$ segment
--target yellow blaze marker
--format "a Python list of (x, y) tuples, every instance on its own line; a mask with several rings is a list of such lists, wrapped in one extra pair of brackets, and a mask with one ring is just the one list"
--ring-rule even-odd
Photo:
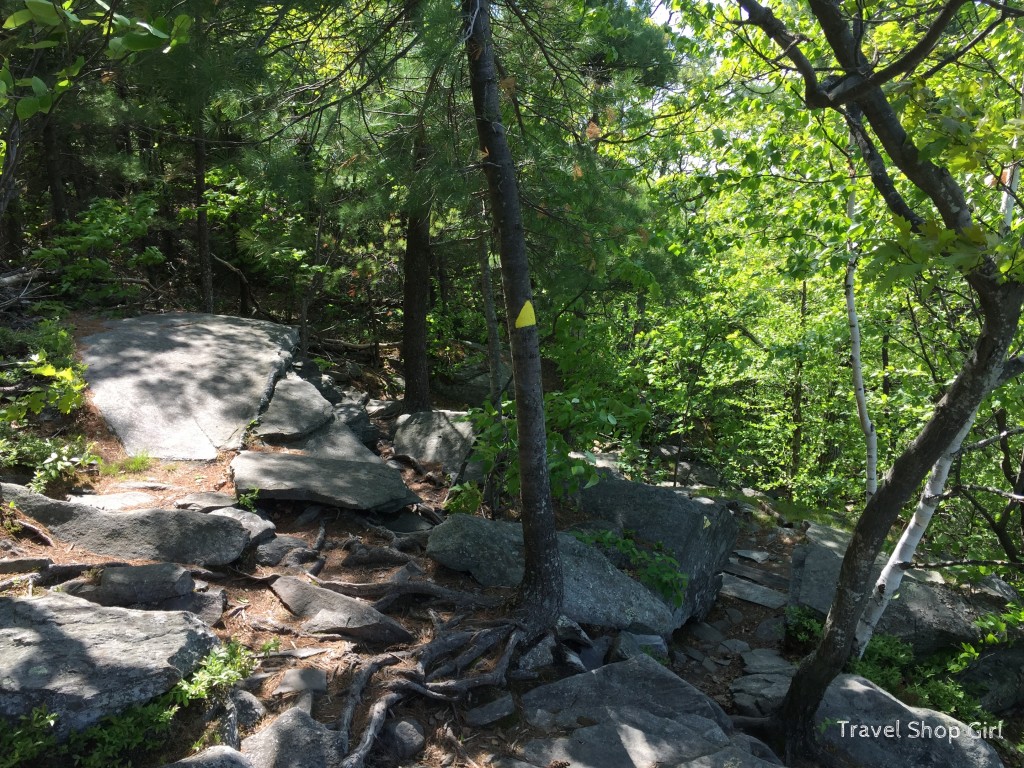
[(515, 322), (515, 327), (517, 329), (526, 327), (536, 325), (536, 318), (533, 306), (531, 301), (527, 300), (523, 306)]

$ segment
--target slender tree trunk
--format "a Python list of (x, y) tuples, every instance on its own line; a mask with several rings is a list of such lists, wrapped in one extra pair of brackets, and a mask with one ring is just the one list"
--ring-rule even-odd
[[(432, 259), (430, 229), (431, 204), (428, 196), (422, 194), (420, 185), (414, 180), (408, 203), (407, 217), (406, 247), (404, 256), (403, 321), (402, 351), (405, 381), (404, 410), (409, 413), (430, 410), (431, 403), (427, 341), (427, 321), (430, 305), (430, 271)], [(421, 174), (428, 151), (421, 128), (415, 140), (413, 175)]]
[(519, 595), (519, 613), (529, 635), (537, 634), (554, 624), (561, 610), (564, 586), (557, 540), (546, 459), (546, 435), (538, 331), (535, 318), (516, 172), (502, 121), (491, 29), (489, 0), (464, 0), (462, 7), (465, 23), (465, 43), (482, 162), (488, 182), (492, 218), (499, 236), (499, 249), (515, 383), (525, 568)]
[(209, 227), (205, 196), (206, 188), (206, 142), (201, 115), (196, 118), (195, 125), (196, 136), (194, 140), (195, 180), (194, 189), (197, 212), (196, 224), (197, 228), (197, 247), (200, 275), (200, 283), (202, 298), (202, 305), (205, 312), (210, 313), (214, 311), (212, 265), (209, 236)]
[[(487, 334), (487, 346), (489, 397), (500, 418), (503, 383), (501, 381), (501, 365), (500, 332), (495, 304), (490, 258), (490, 237), (486, 233), (481, 235), (478, 255), (481, 277), (481, 289)], [(485, 222), (487, 213), (485, 204), (483, 212)]]
[(970, 418), (934, 466), (925, 485), (912, 518), (904, 530), (887, 563), (878, 578), (868, 600), (866, 609), (857, 627), (854, 653), (861, 658), (883, 613), (900, 586), (905, 572), (904, 565), (910, 563), (940, 501), (954, 459), (974, 423), (975, 413)]
[(986, 275), (975, 273), (967, 278), (976, 289), (984, 317), (984, 325), (967, 362), (937, 406), (931, 418), (919, 434), (898, 457), (879, 485), (877, 492), (868, 500), (857, 524), (842, 564), (835, 598), (826, 621), (822, 639), (817, 648), (800, 665), (776, 718), (786, 737), (786, 762), (815, 753), (814, 716), (828, 686), (848, 660), (854, 647), (856, 627), (866, 603), (872, 568), (890, 528), (898, 518), (901, 508), (911, 497), (934, 465), (972, 418), (983, 400), (997, 385), (1020, 318), (1024, 286), (1014, 283), (1000, 283)]
[(2, 169), (0, 173), (0, 217), (6, 211), (8, 206), (15, 195), (16, 189), (16, 176), (18, 164), (20, 160), (20, 150), (22, 127), (20, 119), (15, 115), (9, 124), (4, 137), (5, 151)]
[(859, 420), (866, 444), (865, 457), (865, 498), (869, 500), (877, 489), (877, 467), (878, 451), (876, 430), (868, 412), (866, 390), (864, 382), (861, 348), (861, 334), (855, 299), (855, 275), (858, 258), (856, 252), (849, 257), (844, 284), (848, 321), (851, 339), (851, 364), (853, 371), (854, 390)]
[(42, 131), (43, 149), (46, 174), (48, 187), (50, 191), (52, 216), (58, 224), (66, 222), (68, 218), (68, 213), (57, 133), (52, 115), (48, 115), (45, 120)]

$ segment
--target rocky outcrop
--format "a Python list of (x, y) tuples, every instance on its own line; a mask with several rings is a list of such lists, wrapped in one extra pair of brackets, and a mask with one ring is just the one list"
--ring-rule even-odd
[(187, 676), (219, 642), (211, 630), (192, 614), (179, 612), (146, 612), (120, 608), (108, 608), (68, 595), (52, 594), (36, 598), (0, 598), (0, 716), (14, 720), (41, 706), (58, 715), (55, 730), (59, 738), (92, 725), (108, 715), (148, 701), (172, 688), (182, 677)]
[(420, 501), (419, 497), (407, 488), (399, 472), (387, 466), (364, 462), (327, 459), (291, 454), (252, 452), (242, 452), (231, 463), (236, 489), (240, 494), (257, 491), (260, 499), (311, 501), (350, 510), (387, 513)]
[(3, 484), (0, 493), (6, 501), (11, 501), (27, 516), (46, 526), (60, 541), (74, 544), (96, 554), (128, 559), (145, 559), (213, 566), (235, 562), (249, 543), (249, 534), (240, 523), (227, 517), (213, 516), (189, 510), (169, 510), (155, 509), (124, 512), (104, 512), (91, 507), (54, 500), (32, 492), (21, 486)]
[[(615, 567), (596, 549), (565, 533), (559, 533), (558, 544), (563, 563), (563, 576), (565, 581), (563, 613), (577, 623), (616, 628), (635, 627), (661, 634), (671, 633), (676, 627), (670, 608), (658, 597)], [(523, 546), (521, 525), (462, 515), (454, 515), (432, 531), (428, 540), (427, 555), (452, 570), (467, 571), (484, 586), (515, 587), (521, 582), (523, 573)]]
[(726, 506), (706, 498), (690, 498), (684, 491), (650, 486), (603, 475), (601, 481), (581, 494), (582, 510), (588, 521), (583, 528), (612, 530), (620, 534), (625, 530), (632, 531), (637, 541), (651, 545), (658, 544), (678, 561), (681, 572), (687, 575), (687, 587), (682, 604), (673, 610), (677, 627), (692, 618), (704, 618), (714, 603), (721, 583), (719, 574), (735, 544), (739, 526)]
[(240, 448), (245, 431), (267, 399), (277, 378), (284, 371), (298, 338), (296, 329), (264, 321), (204, 314), (175, 312), (127, 319), (112, 323), (108, 331), (89, 336), (82, 340), (81, 352), (94, 403), (132, 456), (144, 453), (156, 458), (214, 460), (220, 450)]

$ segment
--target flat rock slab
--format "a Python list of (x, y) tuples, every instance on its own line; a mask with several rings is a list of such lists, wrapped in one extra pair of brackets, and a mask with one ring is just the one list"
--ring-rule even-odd
[(231, 507), (236, 503), (236, 497), (230, 494), (215, 492), (196, 492), (188, 495), (174, 502), (174, 508), (189, 509), (202, 512), (208, 512), (215, 509)]
[(276, 531), (276, 526), (273, 522), (250, 511), (231, 506), (212, 510), (208, 514), (215, 516), (221, 516), (231, 518), (243, 526), (250, 536), (249, 546), (255, 546), (271, 540), (274, 536)]
[(720, 593), (732, 597), (769, 608), (774, 609), (782, 608), (788, 601), (788, 596), (778, 591), (735, 576), (726, 572), (723, 577)]
[(209, 748), (197, 754), (171, 764), (167, 764), (162, 768), (255, 768), (250, 760), (239, 752), (227, 746), (218, 745)]
[(103, 717), (146, 702), (170, 689), (219, 643), (213, 632), (193, 615), (179, 612), (148, 612), (119, 608), (106, 608), (72, 596), (56, 593), (37, 598), (0, 598), (0, 716), (14, 720), (41, 706), (58, 715), (55, 728), (60, 738), (94, 724)]
[(115, 511), (143, 507), (151, 507), (156, 500), (155, 496), (139, 491), (129, 491), (119, 493), (96, 495), (88, 494), (68, 496), (68, 502), (89, 506), (108, 511)]
[(1003, 764), (994, 749), (975, 731), (946, 714), (926, 709), (910, 707), (864, 678), (853, 675), (840, 675), (831, 684), (816, 715), (822, 737), (828, 746), (853, 764), (867, 768), (888, 768), (895, 765), (924, 766), (931, 768), (1002, 768)]
[[(529, 724), (540, 729), (560, 732), (556, 737), (529, 740), (520, 751), (520, 765), (548, 766), (568, 762), (575, 768), (648, 768), (652, 765), (757, 768), (778, 764), (763, 760), (751, 753), (749, 740), (734, 731), (727, 715), (711, 699), (645, 655), (535, 688), (522, 696), (522, 717)], [(512, 761), (501, 760), (498, 764), (511, 766)]]
[(338, 733), (330, 730), (299, 708), (291, 708), (275, 719), (271, 725), (258, 733), (243, 740), (240, 751), (251, 763), (254, 768), (341, 768), (343, 756)]
[[(638, 627), (662, 635), (669, 634), (678, 626), (668, 605), (652, 592), (613, 566), (601, 552), (568, 534), (558, 533), (557, 540), (563, 563), (564, 593), (563, 613), (577, 623), (616, 628)], [(468, 572), (484, 586), (515, 587), (522, 581), (524, 561), (522, 531), (520, 524), (488, 520), (470, 515), (452, 515), (443, 523), (432, 530), (428, 540), (427, 555), (448, 568)]]
[(407, 488), (398, 472), (388, 467), (371, 463), (320, 458), (291, 454), (252, 452), (241, 452), (231, 463), (236, 488), (239, 494), (257, 490), (260, 498), (319, 502), (330, 506), (353, 510), (388, 513), (422, 500)]
[(285, 445), (289, 448), (299, 450), (312, 457), (378, 464), (383, 464), (382, 460), (365, 446), (353, 430), (341, 420), (334, 418), (320, 429), (299, 439), (287, 441)]
[(296, 577), (285, 576), (276, 580), (270, 587), (291, 612), (308, 620), (302, 625), (305, 631), (316, 633), (342, 634), (367, 643), (388, 645), (412, 642), (413, 636), (395, 620), (381, 613), (363, 601), (312, 585)]
[(290, 373), (284, 378), (277, 381), (269, 406), (260, 418), (260, 422), (255, 431), (261, 438), (287, 440), (301, 437), (314, 431), (333, 418), (333, 407), (314, 385), (294, 374)]
[(268, 397), (275, 379), (284, 371), (299, 336), (295, 329), (263, 321), (205, 314), (177, 312), (126, 319), (110, 325), (110, 330), (83, 338), (81, 352), (93, 400), (130, 455), (147, 454), (159, 459), (214, 460), (220, 450), (239, 449), (245, 431)]
[(621, 535), (624, 530), (633, 531), (636, 539), (651, 545), (661, 543), (665, 552), (675, 558), (688, 578), (683, 604), (674, 611), (677, 626), (681, 626), (691, 618), (703, 618), (710, 610), (717, 596), (720, 582), (718, 576), (735, 544), (739, 526), (726, 506), (705, 498), (690, 498), (685, 492), (670, 488), (661, 488), (614, 478), (602, 473), (601, 481), (581, 494), (582, 510), (588, 521), (583, 527), (589, 530), (602, 529), (612, 530)]
[(139, 566), (110, 567), (103, 570), (98, 588), (95, 593), (94, 601), (104, 605), (120, 605), (125, 606), (140, 603), (154, 603), (189, 594), (194, 590), (194, 581), (189, 572), (173, 562)]
[(123, 559), (144, 559), (212, 566), (231, 563), (241, 555), (249, 540), (249, 534), (237, 521), (224, 517), (216, 517), (189, 510), (163, 510), (157, 509), (121, 512), (106, 512), (89, 507), (55, 500), (32, 492), (22, 486), (3, 484), (0, 490), (5, 501), (13, 501), (24, 514), (47, 527), (53, 536), (64, 543), (73, 543), (93, 553)]

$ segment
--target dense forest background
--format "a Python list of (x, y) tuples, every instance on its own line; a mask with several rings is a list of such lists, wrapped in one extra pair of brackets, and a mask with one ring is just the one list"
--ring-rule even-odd
[[(808, 708), (849, 655), (871, 564), (906, 503), (918, 496), (918, 534), (937, 507), (918, 556), (965, 580), (993, 572), (1017, 582), (1024, 551), (1024, 400), (1016, 378), (1024, 369), (1017, 329), (1024, 293), (1018, 165), (1024, 121), (1023, 9), (1015, 2), (823, 0), (763, 6), (756, 1), (656, 4), (615, 0), (433, 3), (425, 0), (251, 4), (244, 0), (125, 3), (7, 0), (2, 6), (0, 223), (1, 285), (0, 464), (28, 467), (40, 489), (88, 460), (88, 445), (42, 415), (79, 408), (84, 388), (68, 328), (76, 312), (103, 316), (182, 308), (259, 317), (300, 326), (303, 351), (324, 369), (403, 400), (408, 411), (452, 402), (451, 385), (490, 371), (490, 396), (480, 395), (478, 451), (495, 473), (483, 491), (465, 490), (463, 505), (508, 506), (536, 483), (516, 466), (507, 339), (536, 323), (544, 360), (548, 466), (556, 496), (595, 479), (592, 453), (616, 450), (636, 478), (672, 480), (682, 459), (710, 464), (728, 486), (767, 491), (791, 517), (813, 516), (856, 531), (823, 641), (786, 698), (790, 745), (810, 737)], [(523, 228), (534, 295), (509, 279), (509, 233)]]
[[(865, 441), (855, 399), (845, 280), (854, 279), (866, 400), (883, 471), (920, 430), (970, 354), (983, 320), (978, 297), (963, 276), (978, 265), (977, 246), (991, 249), (1006, 280), (1021, 270), (1016, 177), (1024, 68), (1019, 8), (1002, 3), (834, 3), (859, 26), (862, 47), (879, 67), (928, 45), (882, 87), (921, 154), (954, 174), (979, 225), (953, 232), (934, 213), (917, 221), (896, 216), (876, 183), (880, 172), (917, 211), (928, 205), (886, 153), (865, 151), (841, 110), (811, 109), (790, 62), (750, 21), (750, 3), (657, 5), (610, 0), (565, 4), (508, 0), (491, 9), (504, 121), (518, 177), (546, 375), (552, 474), (588, 475), (570, 451), (620, 450), (638, 476), (671, 480), (672, 466), (651, 461), (652, 446), (715, 466), (729, 484), (769, 491), (794, 511), (852, 525), (865, 497)], [(119, 4), (16, 0), (3, 3), (0, 92), (5, 147), (0, 193), (7, 329), (1, 329), (5, 402), (0, 448), (5, 463), (41, 464), (55, 452), (70, 466), (84, 449), (24, 428), (24, 417), (50, 401), (70, 410), (81, 398), (63, 323), (74, 310), (111, 314), (188, 308), (299, 324), (307, 351), (327, 369), (344, 367), (354, 344), (370, 344), (368, 371), (393, 369), (425, 405), (432, 398), (415, 371), (416, 340), (425, 337), (433, 396), (466, 371), (487, 370), (488, 311), (505, 327), (495, 243), (467, 73), (461, 9), (452, 3), (390, 2), (252, 4), (242, 1)], [(954, 464), (925, 545), (932, 560), (965, 561), (964, 577), (995, 570), (1013, 580), (1024, 555), (1024, 398), (1012, 382), (987, 397)], [(810, 53), (823, 56), (821, 34), (796, 3), (774, 9)], [(385, 354), (406, 339), (406, 369)], [(825, 62), (817, 70), (823, 83), (844, 74)]]

